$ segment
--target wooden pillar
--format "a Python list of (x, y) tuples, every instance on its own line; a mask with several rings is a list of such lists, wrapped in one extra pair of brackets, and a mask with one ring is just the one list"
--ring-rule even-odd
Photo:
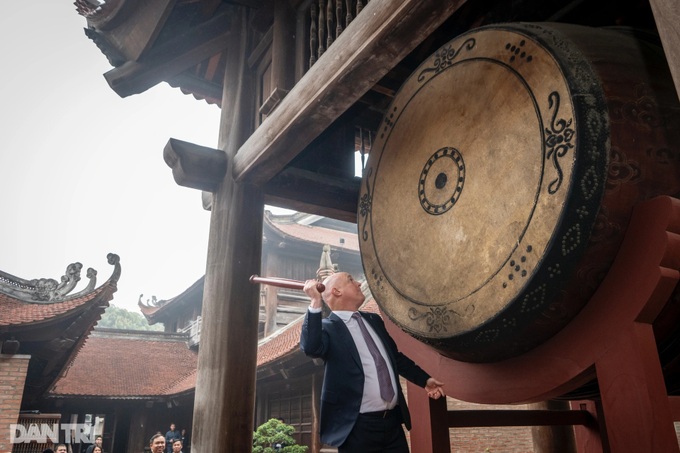
[(672, 414), (657, 350), (652, 324), (634, 323), (630, 329), (620, 335), (619, 340), (596, 364), (597, 375), (601, 396), (603, 413), (606, 421), (608, 439), (612, 452), (653, 452), (676, 453), (680, 452), (672, 420)]
[(110, 440), (111, 438), (109, 449), (110, 447), (110, 451), (116, 451), (116, 441), (115, 443), (118, 426), (120, 416), (119, 411), (117, 407), (115, 407), (113, 413), (114, 420), (113, 424), (113, 428), (111, 429), (111, 433)]
[[(275, 332), (277, 327), (278, 289), (262, 285), (262, 290), (264, 294), (265, 317), (264, 330), (263, 335), (265, 337)], [(270, 275), (276, 275), (275, 273)]]
[(680, 18), (680, 11), (676, 0), (649, 0), (654, 16), (657, 28), (659, 33), (676, 89), (676, 93), (680, 98), (680, 31), (677, 25)]
[(138, 453), (149, 445), (149, 439), (158, 427), (155, 421), (149, 421), (148, 415), (151, 409), (140, 409), (142, 410), (133, 411), (130, 420), (130, 427), (127, 440), (127, 448), (126, 453)]
[[(281, 90), (287, 93), (293, 86), (295, 82), (294, 66), (292, 63), (295, 58), (295, 34), (296, 16), (295, 11), (287, 0), (276, 0), (274, 3), (274, 18), (272, 42), (272, 85), (275, 90)], [(267, 97), (270, 93), (265, 94)]]
[[(555, 426), (532, 426), (532, 437), (534, 449), (534, 453), (576, 453), (573, 430), (572, 426), (557, 425)], [(569, 403), (565, 401), (549, 400), (541, 402), (529, 404), (527, 409), (534, 410), (570, 410)]]
[(435, 400), (430, 399), (422, 388), (410, 382), (407, 382), (408, 405), (412, 417), (412, 428), (410, 432), (411, 451), (422, 453), (447, 453), (454, 450), (451, 450), (448, 422), (448, 416), (446, 399), (442, 398)]
[(227, 51), (219, 148), (227, 155), (227, 174), (213, 196), (207, 263), (202, 312), (202, 326), (192, 432), (192, 453), (247, 452), (251, 450), (254, 420), (259, 293), (258, 285), (249, 284), (249, 276), (260, 271), (263, 212), (263, 195), (260, 189), (247, 183), (236, 183), (231, 173), (234, 154), (252, 131), (253, 107), (252, 77), (247, 67), (247, 12), (244, 6), (232, 6), (234, 13), (230, 15), (232, 35)]
[[(265, 315), (264, 336), (268, 336), (277, 330), (278, 289), (272, 286), (260, 285), (266, 293), (265, 300)], [(263, 275), (280, 276), (285, 276), (281, 261), (277, 253), (275, 244), (268, 244), (270, 251), (267, 255), (266, 260), (267, 260), (266, 267), (263, 265)]]
[(578, 425), (574, 426), (574, 434), (576, 451), (580, 453), (601, 453), (610, 452), (609, 447), (606, 434), (607, 434), (606, 426), (602, 414), (601, 405), (592, 400), (578, 400), (570, 402), (571, 410), (587, 410), (593, 417), (596, 422), (594, 426), (584, 425)]
[(311, 453), (320, 453), (321, 447), (319, 421), (320, 411), (320, 399), (322, 383), (322, 376), (317, 372), (312, 373), (312, 413), (313, 417), (312, 421), (311, 448)]

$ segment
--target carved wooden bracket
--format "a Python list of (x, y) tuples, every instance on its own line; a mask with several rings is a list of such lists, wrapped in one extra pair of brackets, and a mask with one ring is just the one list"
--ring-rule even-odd
[(267, 115), (271, 114), (275, 108), (286, 95), (290, 91), (277, 87), (275, 87), (268, 98), (265, 100), (259, 110), (259, 114)]
[(163, 156), (165, 161), (171, 169), (176, 183), (183, 186), (211, 192), (215, 192), (225, 176), (227, 168), (227, 158), (224, 152), (216, 149), (197, 145), (192, 143), (170, 138), (163, 151)]

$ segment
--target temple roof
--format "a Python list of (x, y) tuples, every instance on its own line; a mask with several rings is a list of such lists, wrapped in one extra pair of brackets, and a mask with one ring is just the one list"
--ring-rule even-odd
[(83, 342), (112, 300), (121, 271), (120, 260), (116, 254), (108, 254), (108, 262), (115, 267), (111, 276), (101, 287), (96, 287), (96, 271), (92, 269), (86, 270), (89, 281), (85, 289), (75, 293), (70, 294), (80, 280), (81, 263), (74, 263), (68, 266), (65, 275), (58, 281), (44, 278), (29, 280), (25, 280), (0, 271), (0, 352), (7, 354), (25, 354), (32, 355), (25, 386), (24, 397), (29, 400), (39, 397), (60, 375), (64, 367), (79, 350)]
[(81, 263), (70, 264), (60, 283), (53, 279), (40, 278), (28, 281), (0, 271), (0, 333), (20, 330), (25, 328), (29, 325), (44, 324), (59, 318), (68, 316), (74, 312), (83, 309), (99, 296), (103, 294), (106, 304), (112, 298), (111, 294), (116, 291), (120, 270), (119, 259), (117, 255), (109, 254), (108, 261), (115, 266), (112, 276), (101, 286), (95, 289), (97, 272), (90, 267), (87, 271), (89, 282), (86, 288), (74, 294), (68, 294), (76, 285), (80, 279)]
[(0, 329), (14, 330), (28, 324), (34, 324), (51, 321), (60, 316), (69, 314), (73, 311), (83, 307), (89, 302), (93, 301), (98, 295), (109, 289), (109, 286), (103, 286), (87, 294), (80, 297), (59, 302), (55, 302), (47, 304), (27, 303), (12, 297), (6, 294), (0, 293)]
[[(164, 398), (194, 391), (196, 385), (198, 353), (186, 346), (186, 336), (154, 332), (134, 332), (109, 329), (95, 329), (87, 340), (64, 375), (58, 380), (49, 393), (50, 398), (74, 397), (120, 399), (137, 399)], [(258, 343), (257, 362), (258, 371), (274, 364), (302, 358), (307, 361), (299, 347), (300, 332), (304, 316)], [(379, 314), (377, 303), (371, 297), (361, 309)], [(167, 365), (178, 362), (177, 367)]]
[(275, 216), (268, 212), (264, 218), (265, 226), (270, 228), (282, 236), (299, 240), (315, 244), (329, 245), (334, 249), (340, 248), (347, 251), (358, 252), (359, 248), (358, 237), (356, 233), (356, 226), (347, 223), (325, 218), (318, 216), (294, 214), (293, 215)]
[[(258, 368), (263, 367), (275, 361), (278, 361), (293, 353), (302, 353), (299, 348), (300, 335), (302, 324), (304, 320), (304, 314), (299, 319), (269, 336), (264, 338), (258, 343), (257, 362)], [(369, 298), (361, 308), (360, 310), (380, 314), (378, 307), (373, 298)]]
[(304, 318), (304, 315), (290, 324), (278, 330), (273, 334), (264, 338), (258, 343), (257, 358), (257, 367), (264, 366), (273, 361), (280, 359), (290, 353), (299, 351), (299, 344), (301, 329)]
[(187, 347), (186, 337), (182, 335), (140, 331), (135, 332), (112, 329), (95, 329), (87, 339), (68, 369), (49, 392), (49, 397), (62, 397), (73, 396), (121, 399), (150, 398), (176, 395), (195, 388), (195, 375), (197, 367), (197, 353)]
[[(356, 226), (349, 223), (314, 215), (299, 213), (280, 215), (275, 215), (268, 211), (264, 217), (265, 226), (264, 241), (291, 240), (299, 245), (306, 244), (316, 249), (320, 245), (329, 245), (332, 250), (341, 250), (355, 255), (359, 253), (358, 237), (355, 230)], [(162, 300), (153, 299), (144, 303), (141, 295), (138, 304), (140, 310), (150, 324), (166, 321), (164, 317), (170, 311), (191, 303), (202, 302), (204, 275), (181, 293), (173, 298)], [(271, 234), (277, 235), (276, 240)]]
[(177, 308), (189, 303), (202, 302), (203, 288), (205, 277), (204, 275), (180, 294), (170, 299), (157, 301), (154, 299), (149, 303), (143, 303), (141, 295), (138, 304), (140, 310), (150, 324), (154, 324), (163, 321), (162, 315), (172, 308)]
[[(183, 93), (190, 94), (211, 104), (221, 104), (224, 73), (224, 51), (229, 35), (229, 21), (225, 19), (230, 11), (221, 1), (207, 0), (152, 0), (141, 2), (134, 0), (108, 0), (96, 2), (75, 0), (76, 11), (87, 20), (86, 36), (93, 41), (114, 68), (105, 75), (113, 90), (122, 96), (139, 93), (164, 80), (172, 86), (180, 88)], [(251, 4), (259, 6), (259, 1)]]

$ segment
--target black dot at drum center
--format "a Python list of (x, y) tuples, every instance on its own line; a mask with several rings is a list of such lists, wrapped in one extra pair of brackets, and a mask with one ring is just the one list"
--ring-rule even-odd
[(438, 174), (435, 180), (435, 186), (437, 189), (441, 189), (446, 185), (448, 177), (444, 172)]

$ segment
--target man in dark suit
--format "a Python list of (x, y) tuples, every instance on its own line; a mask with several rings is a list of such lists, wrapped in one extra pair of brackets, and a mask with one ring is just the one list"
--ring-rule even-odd
[[(324, 282), (323, 298), (332, 311), (329, 317), (322, 320), (322, 296), (316, 288), (317, 280), (307, 280), (304, 289), (311, 301), (302, 329), (300, 345), (305, 355), (325, 360), (325, 372), (321, 400), (320, 429), (321, 441), (329, 445), (339, 447), (339, 453), (352, 453), (389, 452), (400, 453), (409, 451), (402, 424), (411, 429), (410, 416), (398, 379), (398, 374), (426, 389), (430, 397), (436, 399), (444, 396), (443, 383), (431, 377), (406, 356), (398, 351), (397, 346), (386, 330), (381, 318), (376, 314), (357, 311), (365, 300), (359, 284), (349, 274), (342, 272), (331, 275)], [(380, 371), (386, 361), (386, 373)]]

